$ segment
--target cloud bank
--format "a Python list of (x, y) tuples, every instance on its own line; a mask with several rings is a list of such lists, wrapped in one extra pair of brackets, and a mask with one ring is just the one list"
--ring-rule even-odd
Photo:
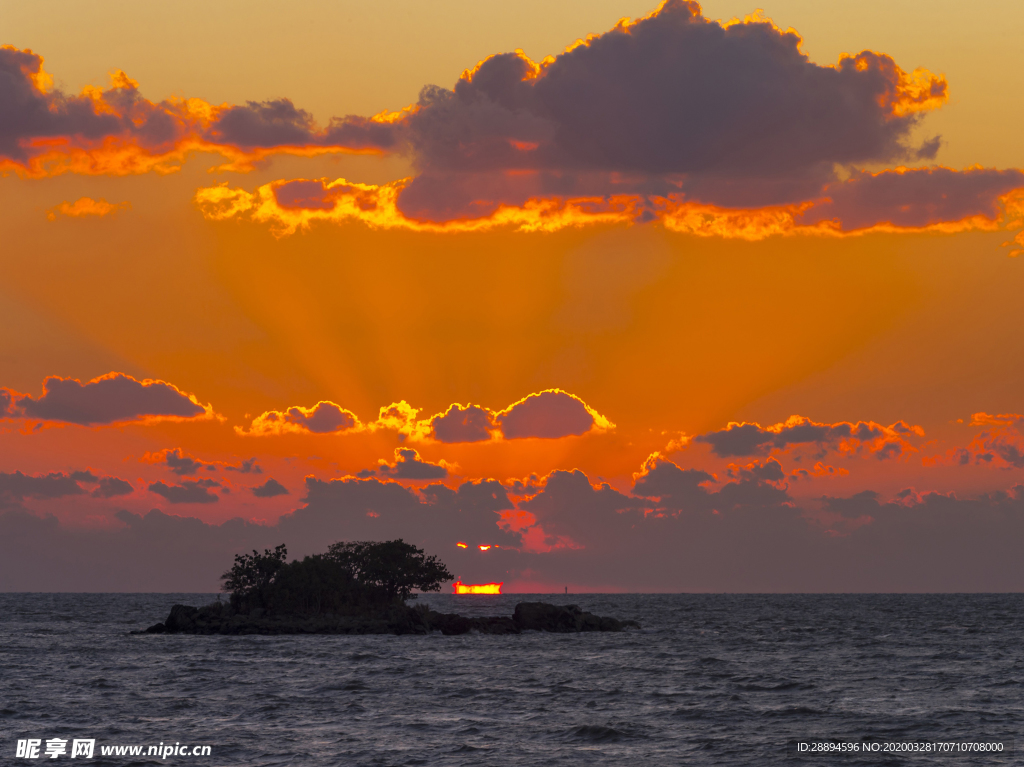
[[(51, 499), (85, 492), (71, 475), (0, 475), (0, 578), (10, 590), (95, 590), (210, 591), (235, 553), (286, 542), (293, 557), (322, 550), (332, 541), (404, 538), (440, 555), (460, 577), (528, 584), (604, 584), (635, 591), (1012, 591), (1024, 588), (1017, 544), (1024, 533), (1024, 485), (969, 498), (908, 488), (887, 499), (873, 490), (796, 502), (790, 495), (777, 460), (758, 460), (724, 480), (653, 455), (643, 465), (626, 492), (577, 471), (554, 471), (515, 489), (527, 495), (510, 497), (511, 484), (488, 479), (461, 482), (455, 488), (434, 482), (416, 490), (382, 478), (308, 479), (301, 505), (271, 526), (236, 519), (217, 525), (154, 510), (144, 515), (120, 511), (115, 515), (120, 527), (104, 529), (73, 528), (23, 510), (19, 498)], [(217, 497), (215, 482), (205, 480), (149, 486), (154, 493)], [(517, 513), (523, 525), (510, 524)]]

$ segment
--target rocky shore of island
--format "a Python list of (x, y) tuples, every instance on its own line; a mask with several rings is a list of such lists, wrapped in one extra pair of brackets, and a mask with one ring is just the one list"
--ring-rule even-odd
[(427, 634), (439, 632), (445, 635), (460, 635), (474, 632), (482, 634), (519, 634), (526, 631), (569, 633), (601, 631), (619, 631), (629, 628), (641, 628), (636, 621), (594, 615), (575, 605), (560, 606), (542, 602), (518, 602), (512, 616), (470, 617), (449, 613), (439, 613), (424, 605), (415, 606), (393, 605), (383, 609), (343, 615), (327, 612), (320, 614), (280, 614), (256, 608), (244, 613), (236, 611), (228, 603), (214, 602), (200, 608), (178, 604), (174, 605), (165, 621), (132, 634), (259, 635), (308, 634)]

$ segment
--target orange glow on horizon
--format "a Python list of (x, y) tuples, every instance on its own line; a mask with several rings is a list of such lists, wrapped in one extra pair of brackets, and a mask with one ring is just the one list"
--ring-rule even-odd
[(504, 582), (480, 584), (464, 584), (459, 580), (453, 583), (454, 594), (501, 594), (501, 588)]

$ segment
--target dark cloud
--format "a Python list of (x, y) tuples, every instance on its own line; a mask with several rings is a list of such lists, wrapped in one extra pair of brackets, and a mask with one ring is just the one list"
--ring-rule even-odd
[[(315, 125), (309, 113), (295, 107), (289, 99), (249, 102), (243, 106), (213, 107), (193, 99), (153, 103), (140, 96), (137, 83), (118, 70), (112, 74), (112, 88), (75, 96), (51, 87), (52, 79), (42, 71), (42, 57), (31, 51), (2, 46), (0, 54), (0, 158), (18, 163), (23, 170), (38, 175), (70, 169), (90, 173), (140, 172), (161, 167), (161, 163), (180, 162), (188, 143), (226, 148), (229, 156), (250, 161), (259, 157), (258, 150), (270, 148), (324, 148), (357, 151), (380, 151), (395, 148), (402, 134), (395, 121), (354, 116), (332, 119), (325, 130)], [(42, 162), (49, 154), (63, 155), (64, 162), (48, 168)], [(116, 143), (114, 151), (106, 151), (104, 144)], [(53, 139), (48, 146), (39, 139)], [(85, 156), (76, 163), (75, 153)]]
[(767, 427), (754, 423), (729, 423), (728, 428), (696, 436), (693, 441), (709, 444), (715, 454), (721, 457), (735, 457), (765, 455), (774, 449), (785, 449), (793, 445), (812, 444), (823, 450), (845, 442), (855, 449), (863, 449), (881, 459), (897, 457), (906, 447), (906, 439), (913, 435), (922, 435), (924, 431), (900, 421), (887, 427), (873, 422), (841, 422), (833, 424), (817, 423), (800, 416), (793, 416), (785, 422)]
[(887, 224), (897, 227), (918, 228), (945, 222), (956, 222), (979, 215), (993, 221), (999, 214), (998, 198), (1014, 189), (1024, 187), (1024, 173), (1018, 170), (970, 169), (961, 171), (938, 167), (919, 169), (890, 170), (874, 174), (862, 171), (841, 182), (831, 183), (822, 194), (828, 199), (812, 206), (797, 218), (797, 224), (814, 224), (821, 221), (838, 220), (845, 231)]
[(532, 513), (546, 535), (546, 545), (557, 546), (608, 547), (642, 517), (643, 502), (622, 494), (606, 483), (602, 483), (595, 487), (582, 471), (554, 471), (548, 475), (543, 490), (535, 496), (518, 504), (518, 508)]
[(377, 470), (381, 476), (397, 479), (415, 480), (442, 479), (448, 476), (447, 466), (442, 462), (437, 464), (422, 460), (417, 450), (406, 448), (395, 448), (395, 459), (393, 463), (381, 463)]
[(607, 175), (605, 191), (681, 191), (703, 202), (746, 206), (793, 201), (813, 196), (832, 175), (834, 165), (934, 157), (937, 140), (913, 148), (907, 141), (923, 110), (943, 103), (947, 84), (941, 77), (906, 75), (888, 56), (867, 51), (828, 67), (815, 65), (799, 49), (799, 37), (760, 20), (725, 25), (703, 18), (698, 3), (670, 0), (654, 13), (632, 24), (623, 24), (538, 66), (518, 52), (491, 56), (449, 90), (431, 86), (422, 91), (418, 110), (407, 118), (409, 140), (422, 173), (403, 193), (399, 204), (408, 214), (431, 218), (436, 211), (451, 217), (451, 202), (444, 193), (457, 173), (474, 182), (484, 174), (491, 187), (460, 195), (468, 199), (512, 202), (493, 187), (504, 171), (569, 174), (601, 172)]
[(717, 484), (714, 478), (705, 472), (693, 469), (682, 470), (674, 463), (655, 455), (647, 461), (634, 483), (633, 495), (653, 501), (648, 504), (657, 513), (725, 512), (739, 509), (770, 508), (790, 503), (792, 500), (785, 489), (774, 484), (785, 479), (780, 464), (771, 459), (732, 471), (738, 481), (724, 483), (716, 489), (711, 489)]
[(18, 471), (13, 473), (0, 473), (0, 509), (17, 506), (24, 499), (38, 499), (43, 500), (83, 494), (84, 490), (80, 487), (75, 478), (64, 473), (50, 473), (45, 475), (31, 476)]
[(188, 419), (212, 415), (212, 409), (199, 404), (194, 396), (186, 394), (173, 385), (162, 381), (146, 380), (140, 381), (122, 373), (111, 373), (84, 383), (76, 379), (66, 379), (55, 376), (47, 377), (43, 383), (43, 395), (37, 398), (26, 395), (17, 397), (12, 406), (15, 415), (27, 419), (64, 422), (88, 426), (144, 420), (155, 418)]
[(86, 492), (80, 485), (96, 485), (89, 495), (98, 498), (109, 498), (130, 494), (134, 490), (130, 483), (115, 477), (99, 477), (89, 471), (75, 471), (68, 474), (62, 473), (52, 473), (34, 476), (21, 473), (0, 473), (0, 509), (16, 507), (23, 501), (28, 499), (43, 500), (82, 495)]
[(259, 498), (270, 498), (282, 495), (290, 494), (288, 490), (281, 483), (270, 477), (263, 485), (257, 486), (252, 488), (253, 495)]
[(319, 129), (310, 113), (297, 107), (287, 98), (260, 102), (249, 101), (243, 106), (233, 106), (221, 111), (205, 133), (205, 138), (212, 143), (238, 146), (246, 149), (288, 146), (297, 147), (340, 146), (355, 150), (385, 150), (394, 148), (399, 140), (400, 132), (395, 124), (357, 116), (332, 119), (325, 130)]
[(224, 466), (226, 471), (235, 472), (246, 474), (262, 474), (262, 468), (256, 463), (257, 458), (253, 457), (243, 461), (237, 466), (229, 465)]
[(183, 453), (180, 448), (176, 448), (163, 451), (164, 462), (174, 474), (181, 476), (191, 476), (196, 474), (199, 470), (213, 471), (217, 471), (217, 466), (212, 463), (202, 461), (194, 458)]
[(497, 480), (487, 479), (464, 482), (455, 490), (441, 484), (432, 484), (422, 490), (421, 495), (427, 505), (431, 526), (446, 538), (439, 541), (439, 545), (461, 540), (472, 546), (481, 545), (515, 546), (519, 544), (519, 536), (497, 526), (501, 511), (510, 510), (514, 507), (505, 489)]
[(658, 499), (658, 507), (671, 512), (710, 510), (712, 506), (710, 499), (711, 491), (705, 486), (712, 485), (716, 482), (714, 477), (706, 472), (696, 469), (682, 469), (673, 462), (655, 458), (649, 459), (640, 475), (636, 477), (633, 490), (635, 496), (650, 499)]
[(730, 467), (729, 476), (743, 480), (778, 482), (784, 481), (786, 477), (781, 465), (777, 460), (771, 458), (762, 462), (757, 462), (741, 467)]
[[(529, 438), (557, 438), (587, 433), (595, 426), (596, 414), (578, 397), (560, 390), (546, 390), (529, 396), (495, 415), (494, 419), (506, 439)], [(599, 428), (610, 428), (612, 424), (600, 416)]]
[[(59, 91), (44, 92), (36, 84), (42, 70), (42, 58), (29, 50), (20, 50), (4, 45), (0, 50), (0, 111), (4, 116), (0, 123), (0, 155), (15, 160), (27, 160), (26, 145), (33, 139), (72, 135), (84, 141), (95, 141), (111, 135), (143, 135), (149, 131), (160, 135), (164, 130), (153, 130), (161, 119), (157, 114), (146, 114), (142, 129), (120, 115), (97, 111), (95, 102), (86, 96), (68, 96)], [(108, 91), (104, 94), (133, 106), (138, 97), (134, 88), (125, 80), (119, 88)], [(146, 132), (148, 119), (155, 121)]]
[(433, 417), (430, 422), (432, 437), (438, 441), (448, 443), (473, 442), (485, 441), (493, 438), (491, 433), (495, 428), (492, 412), (484, 408), (474, 405), (468, 405), (452, 404), (445, 413)]
[(151, 483), (148, 487), (149, 491), (162, 496), (172, 504), (191, 503), (214, 503), (219, 501), (219, 496), (212, 492), (211, 488), (222, 488), (220, 484), (213, 480), (185, 480), (179, 485), (168, 485), (161, 481)]
[(115, 477), (103, 477), (98, 482), (98, 486), (92, 491), (91, 495), (98, 498), (109, 498), (127, 495), (133, 492), (134, 488), (129, 482)]

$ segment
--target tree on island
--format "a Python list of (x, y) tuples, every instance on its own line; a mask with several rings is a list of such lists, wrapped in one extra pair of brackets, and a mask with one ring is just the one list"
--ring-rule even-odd
[(339, 542), (331, 545), (325, 557), (342, 565), (356, 581), (381, 591), (387, 601), (404, 600), (415, 597), (411, 590), (416, 589), (423, 592), (439, 591), (443, 583), (455, 578), (433, 554), (427, 558), (422, 550), (399, 539), (385, 542)]
[(423, 550), (399, 539), (385, 542), (339, 542), (330, 546), (327, 553), (309, 556), (287, 563), (287, 550), (284, 544), (260, 553), (236, 555), (234, 566), (222, 576), (223, 590), (231, 592), (231, 606), (242, 613), (257, 608), (276, 613), (348, 613), (382, 609), (415, 596), (411, 590), (439, 591), (442, 583), (455, 578), (435, 556), (425, 556)]

